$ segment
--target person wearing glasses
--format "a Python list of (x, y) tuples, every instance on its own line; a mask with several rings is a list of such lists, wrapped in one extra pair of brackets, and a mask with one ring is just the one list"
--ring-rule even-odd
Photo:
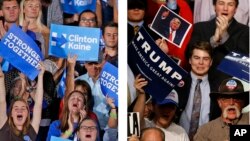
[(78, 25), (82, 27), (97, 27), (98, 25), (97, 21), (97, 17), (96, 13), (90, 10), (84, 10), (79, 16), (79, 20), (77, 21), (79, 21)]
[(90, 118), (85, 118), (79, 125), (77, 132), (77, 136), (79, 141), (98, 141), (99, 139), (99, 135), (97, 123), (92, 119)]

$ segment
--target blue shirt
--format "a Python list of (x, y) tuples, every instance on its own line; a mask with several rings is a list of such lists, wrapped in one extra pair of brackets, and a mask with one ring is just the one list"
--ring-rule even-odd
[[(53, 136), (60, 137), (63, 133), (61, 131), (60, 127), (61, 123), (60, 120), (55, 120), (57, 121), (52, 122), (50, 125), (46, 141), (50, 141), (51, 140), (51, 136)], [(74, 138), (74, 133), (67, 139), (69, 139), (73, 140)], [(78, 123), (74, 123), (74, 128), (75, 130), (78, 125)]]
[(93, 111), (97, 116), (98, 120), (100, 124), (100, 127), (103, 131), (106, 126), (108, 122), (109, 114), (109, 107), (106, 102), (105, 96), (103, 94), (101, 90), (100, 80), (99, 79), (94, 83), (93, 79), (87, 73), (75, 79), (84, 80), (90, 85), (92, 92), (92, 93), (94, 100), (94, 104)]

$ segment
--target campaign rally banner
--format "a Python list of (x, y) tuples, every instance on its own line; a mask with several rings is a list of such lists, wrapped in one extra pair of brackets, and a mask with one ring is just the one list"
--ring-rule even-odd
[(128, 129), (127, 127), (128, 133), (128, 137), (133, 136), (131, 135), (135, 135), (139, 137), (140, 135), (140, 123), (139, 112), (129, 112), (128, 115), (128, 119), (127, 117), (128, 121)]
[(43, 57), (41, 52), (39, 48), (33, 39), (25, 33), (18, 27), (14, 24), (13, 24), (9, 30), (2, 39), (0, 43), (0, 54), (5, 60), (9, 62), (15, 67), (27, 76), (29, 79), (34, 80), (38, 74), (39, 73), (38, 66), (40, 65), (39, 62), (43, 60)]
[(50, 33), (49, 54), (54, 56), (63, 58), (67, 58), (68, 54), (71, 54), (78, 55), (77, 60), (80, 61), (97, 61), (98, 59), (99, 48), (100, 34), (100, 29), (98, 28), (81, 27), (69, 26), (52, 24)]
[(50, 141), (73, 141), (71, 140), (62, 138), (54, 136), (51, 136), (51, 137)]
[(82, 11), (87, 10), (96, 11), (96, 0), (61, 0), (61, 4), (63, 11), (63, 12), (71, 14), (75, 14), (76, 13), (80, 14)]
[(114, 66), (108, 62), (106, 62), (102, 69), (102, 73), (101, 71), (99, 80), (100, 78), (101, 89), (102, 91), (105, 96), (107, 95), (113, 99), (114, 99), (114, 103), (117, 108), (118, 106), (118, 71), (117, 67)]
[(232, 52), (225, 56), (225, 57), (221, 62), (218, 67), (218, 69), (230, 75), (238, 78), (244, 81), (249, 83), (249, 77), (250, 71), (249, 73), (250, 67), (249, 69), (250, 60), (249, 56), (236, 52)]
[(183, 78), (187, 76), (187, 72), (179, 66), (169, 57), (156, 45), (154, 41), (149, 35), (143, 26), (135, 36), (133, 40), (128, 47), (128, 63), (131, 69), (135, 75), (142, 74), (144, 78), (148, 81), (148, 85), (146, 86), (145, 87), (145, 92), (149, 94), (158, 101), (162, 101)]

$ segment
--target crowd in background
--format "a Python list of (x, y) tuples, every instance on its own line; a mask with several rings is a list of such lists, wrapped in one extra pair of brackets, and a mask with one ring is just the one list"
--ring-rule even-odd
[[(1, 87), (0, 98), (0, 109), (1, 113), (0, 134), (1, 140), (18, 141), (28, 140), (37, 141), (49, 141), (54, 137), (79, 141), (91, 140), (92, 141), (113, 141), (118, 140), (118, 110), (114, 103), (114, 99), (103, 94), (101, 88), (99, 76), (103, 66), (107, 61), (118, 68), (118, 0), (96, 0), (96, 10), (86, 9), (80, 13), (70, 14), (63, 11), (60, 0), (2, 0), (0, 4), (1, 10), (0, 14), (1, 18), (0, 23), (0, 39), (2, 39), (12, 25), (16, 24), (35, 41), (45, 59), (40, 61), (39, 74), (37, 79), (31, 80), (12, 65), (6, 70), (0, 69), (0, 83)], [(66, 58), (61, 58), (49, 55), (49, 41), (51, 28), (51, 24), (53, 24), (91, 28), (99, 28), (101, 31), (99, 53), (97, 61), (77, 61), (77, 54), (68, 54)], [(57, 90), (60, 86), (61, 80), (65, 71), (66, 71), (65, 85), (63, 93)], [(6, 59), (1, 57), (1, 65)]]
[[(147, 78), (151, 76), (145, 76), (144, 72), (137, 74), (135, 64), (128, 63), (128, 112), (138, 112), (142, 132), (140, 137), (133, 135), (128, 139), (131, 141), (149, 141), (153, 138), (160, 141), (166, 140), (177, 141), (197, 141), (210, 140), (215, 141), (230, 140), (229, 127), (233, 125), (249, 124), (249, 108), (245, 107), (249, 104), (249, 83), (239, 79), (217, 69), (217, 68), (224, 58), (233, 51), (249, 57), (249, 1), (245, 0), (128, 0), (128, 46), (132, 41), (139, 29), (143, 26), (158, 46), (167, 56), (177, 58), (180, 62), (179, 66), (188, 72), (188, 76), (182, 79), (182, 86), (175, 86), (173, 90), (168, 94), (165, 92), (157, 91), (150, 93), (146, 92), (152, 80)], [(165, 37), (160, 36), (159, 32), (174, 32), (172, 38), (178, 37), (178, 28), (182, 26), (182, 22), (175, 22), (176, 27), (170, 25), (153, 25), (162, 27), (159, 31), (152, 31), (151, 25), (158, 10), (163, 4), (191, 24), (191, 28), (187, 33), (182, 45), (178, 47), (177, 45), (172, 43), (170, 39)], [(162, 13), (160, 18), (154, 20), (164, 20), (170, 17), (168, 9)], [(167, 95), (165, 99), (159, 101), (155, 97), (161, 95)], [(156, 128), (162, 129), (164, 137)], [(133, 54), (128, 51), (128, 57)], [(235, 69), (233, 65), (231, 69)]]

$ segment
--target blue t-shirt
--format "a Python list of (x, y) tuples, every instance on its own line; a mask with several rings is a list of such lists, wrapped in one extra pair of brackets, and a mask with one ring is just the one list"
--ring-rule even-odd
[[(55, 120), (57, 121), (52, 122), (49, 128), (49, 129), (46, 141), (50, 141), (52, 135), (53, 136), (59, 137), (64, 133), (62, 133), (60, 128), (59, 128), (61, 124), (60, 120)], [(75, 136), (74, 132), (68, 139), (73, 140), (74, 138), (74, 134)], [(74, 128), (75, 130), (78, 125), (78, 123), (74, 123)]]

